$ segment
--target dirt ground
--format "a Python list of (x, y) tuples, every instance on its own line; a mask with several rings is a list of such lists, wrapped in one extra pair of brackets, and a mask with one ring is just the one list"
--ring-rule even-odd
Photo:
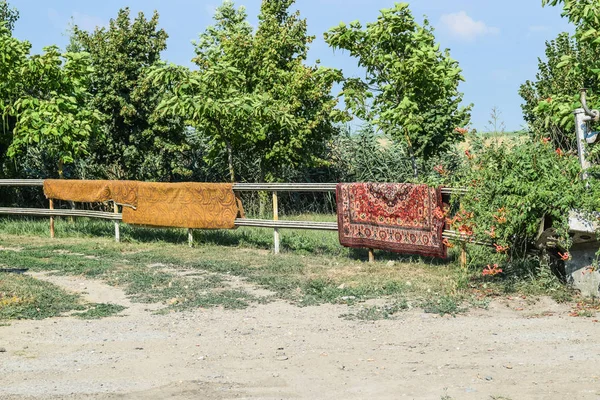
[(160, 305), (132, 304), (120, 290), (98, 282), (75, 277), (39, 276), (82, 295), (92, 302), (111, 302), (129, 307), (118, 316), (88, 321), (70, 317), (33, 321), (14, 321), (8, 326), (0, 326), (0, 399), (410, 399), (600, 399), (600, 324), (593, 318), (575, 318), (568, 315), (569, 309), (544, 298), (533, 304), (524, 300), (503, 299), (492, 303), (488, 310), (476, 310), (456, 317), (431, 315), (415, 309), (402, 313), (396, 319), (373, 322), (349, 321), (338, 316), (349, 311), (347, 306), (324, 306), (300, 308), (280, 301), (239, 311), (204, 309), (182, 313), (155, 314)]

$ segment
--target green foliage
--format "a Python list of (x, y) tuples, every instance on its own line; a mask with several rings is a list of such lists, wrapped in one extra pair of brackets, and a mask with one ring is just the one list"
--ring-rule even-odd
[(467, 308), (461, 306), (461, 300), (450, 296), (439, 296), (441, 297), (434, 298), (432, 297), (422, 301), (421, 305), (425, 313), (437, 314), (441, 316), (448, 315), (457, 316), (455, 315), (467, 311)]
[(235, 181), (234, 158), (249, 154), (258, 161), (259, 180), (277, 180), (283, 167), (309, 165), (317, 165), (322, 162), (315, 155), (315, 148), (322, 147), (335, 131), (333, 123), (340, 116), (333, 110), (338, 101), (330, 95), (333, 84), (341, 79), (340, 71), (322, 67), (309, 67), (304, 64), (309, 43), (314, 39), (306, 33), (306, 21), (300, 18), (298, 13), (289, 13), (293, 0), (266, 1), (262, 3), (258, 28), (253, 32), (243, 8), (236, 10), (232, 2), (225, 2), (215, 13), (215, 25), (208, 28), (195, 44), (197, 70), (190, 71), (185, 68), (171, 66), (155, 70), (151, 76), (153, 84), (170, 87), (170, 93), (161, 104), (162, 115), (176, 115), (186, 119), (200, 134), (209, 138), (210, 150), (206, 157), (213, 161), (225, 148), (230, 179)]
[(365, 125), (356, 132), (347, 130), (336, 137), (330, 147), (330, 168), (333, 181), (346, 182), (425, 182), (435, 185), (441, 183), (444, 178), (433, 169), (436, 168), (444, 174), (448, 174), (458, 167), (460, 159), (455, 151), (441, 153), (427, 160), (417, 160), (416, 165), (420, 175), (419, 179), (415, 179), (410, 156), (405, 143), (399, 142), (392, 137), (375, 133), (372, 125)]
[[(585, 183), (581, 178), (581, 170), (577, 157), (560, 154), (549, 142), (531, 139), (510, 144), (494, 142), (485, 146), (480, 139), (473, 138), (473, 147), (460, 171), (454, 178), (454, 185), (468, 187), (468, 192), (460, 197), (460, 211), (451, 221), (452, 227), (468, 239), (490, 242), (497, 246), (500, 258), (484, 258), (474, 261), (479, 266), (507, 260), (509, 268), (527, 262), (528, 253), (544, 218), (552, 222), (553, 227), (557, 229), (559, 241), (563, 248), (570, 247), (567, 224), (569, 210), (595, 211), (600, 208), (600, 185), (596, 179), (590, 179)], [(482, 256), (489, 257), (489, 253)]]
[(83, 312), (78, 313), (74, 313), (74, 315), (82, 319), (98, 319), (107, 317), (115, 315), (123, 311), (126, 307), (119, 305), (107, 303), (99, 303), (91, 306), (91, 308)]
[[(589, 89), (589, 96), (590, 104), (595, 104), (597, 93), (600, 93), (600, 81), (597, 75), (584, 68), (571, 68), (572, 63), (582, 66), (591, 65), (600, 57), (600, 46), (583, 44), (576, 38), (572, 38), (566, 33), (561, 33), (556, 39), (546, 43), (545, 60), (539, 59), (538, 64), (538, 71), (535, 81), (528, 81), (520, 87), (519, 93), (525, 102), (522, 106), (524, 117), (530, 129), (536, 138), (550, 137), (554, 145), (564, 151), (571, 151), (577, 149), (574, 123), (573, 110), (581, 107), (579, 100), (579, 88), (585, 87)], [(567, 54), (572, 60), (565, 64), (563, 60)]]
[(359, 308), (356, 312), (343, 314), (339, 317), (350, 320), (374, 321), (392, 319), (397, 314), (410, 308), (409, 304), (405, 299), (400, 301), (396, 301), (392, 303), (381, 306), (364, 306)]
[(575, 26), (575, 33), (572, 37), (564, 32), (554, 40), (546, 43), (546, 61), (539, 60), (539, 71), (534, 82), (529, 81), (521, 86), (520, 93), (526, 102), (523, 106), (525, 118), (536, 137), (550, 136), (555, 145), (566, 151), (577, 149), (574, 138), (574, 119), (572, 115), (573, 110), (581, 107), (579, 100), (579, 88), (588, 88), (588, 103), (591, 108), (599, 107), (600, 81), (600, 22), (598, 18), (600, 10), (600, 0), (542, 0), (542, 5), (563, 6), (563, 16), (568, 18)]
[[(462, 140), (462, 135), (454, 129), (467, 125), (470, 119), (469, 112), (471, 107), (461, 107), (462, 95), (458, 90), (458, 85), (463, 79), (457, 62), (450, 57), (448, 50), (442, 51), (436, 43), (432, 28), (426, 19), (423, 26), (416, 23), (406, 3), (401, 3), (390, 9), (383, 9), (376, 22), (368, 23), (364, 29), (357, 20), (349, 25), (342, 23), (325, 34), (326, 42), (335, 49), (347, 50), (366, 71), (365, 79), (349, 78), (345, 80), (343, 92), (347, 108), (361, 119), (371, 122), (385, 133), (404, 143), (413, 160), (417, 157), (425, 159), (448, 150), (452, 144)], [(412, 165), (416, 175), (418, 169)]]
[(16, 121), (14, 117), (10, 114), (10, 110), (15, 101), (20, 97), (24, 89), (21, 79), (21, 71), (27, 60), (31, 46), (29, 42), (25, 41), (21, 41), (11, 36), (9, 30), (4, 26), (0, 26), (0, 74), (3, 78), (0, 81), (0, 115), (1, 119), (0, 138), (0, 176), (6, 175), (10, 175), (11, 166), (8, 164), (7, 153), (8, 148), (12, 142), (12, 136)]
[(59, 316), (64, 313), (74, 310), (81, 310), (85, 308), (81, 299), (78, 295), (68, 293), (53, 284), (35, 279), (30, 276), (0, 273), (0, 320), (23, 319), (42, 319)]
[(92, 95), (91, 106), (103, 113), (102, 129), (105, 133), (105, 140), (95, 143), (92, 149), (95, 158), (90, 162), (99, 166), (95, 172), (111, 178), (151, 180), (170, 180), (189, 175), (190, 171), (181, 160), (188, 148), (181, 118), (164, 118), (154, 113), (164, 88), (150, 85), (146, 79), (149, 69), (160, 61), (160, 53), (166, 49), (167, 32), (158, 28), (159, 16), (157, 12), (148, 20), (141, 12), (132, 21), (128, 7), (120, 10), (116, 18), (111, 20), (108, 28), (98, 28), (93, 32), (87, 32), (75, 25), (70, 47), (82, 49), (90, 54), (92, 70), (88, 87)]
[(14, 28), (14, 25), (19, 18), (19, 13), (17, 9), (10, 7), (9, 3), (5, 0), (0, 0), (0, 25), (4, 25), (5, 29), (6, 27), (9, 32), (12, 32)]
[(87, 155), (90, 139), (96, 131), (99, 115), (94, 109), (90, 108), (90, 95), (87, 91), (88, 76), (91, 70), (89, 54), (83, 53), (65, 53), (62, 57), (57, 47), (52, 46), (45, 49), (45, 54), (33, 56), (20, 68), (20, 83), (24, 89), (21, 97), (16, 100), (10, 109), (10, 113), (15, 117), (16, 121), (12, 143), (8, 150), (8, 155), (14, 158), (21, 154), (29, 147), (40, 146), (58, 165), (58, 172), (62, 177), (62, 166), (66, 163), (73, 163), (75, 158)]

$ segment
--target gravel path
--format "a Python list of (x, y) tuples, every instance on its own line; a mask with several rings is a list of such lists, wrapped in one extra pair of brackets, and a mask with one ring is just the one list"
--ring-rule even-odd
[(569, 318), (567, 308), (544, 299), (533, 305), (506, 299), (493, 303), (487, 311), (472, 311), (466, 315), (441, 317), (414, 310), (399, 314), (398, 319), (373, 322), (348, 321), (338, 317), (349, 310), (346, 306), (295, 307), (279, 301), (241, 311), (214, 309), (156, 315), (152, 311), (158, 307), (131, 304), (120, 294), (98, 282), (89, 285), (74, 278), (50, 277), (57, 283), (95, 299), (131, 306), (118, 316), (90, 321), (68, 317), (34, 321), (15, 321), (0, 328), (0, 377), (0, 399), (361, 399), (600, 399), (600, 324), (589, 318)]

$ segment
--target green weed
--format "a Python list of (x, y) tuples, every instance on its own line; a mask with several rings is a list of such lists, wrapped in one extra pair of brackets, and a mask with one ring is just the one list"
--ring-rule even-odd
[(83, 319), (98, 319), (106, 317), (115, 315), (126, 309), (126, 307), (119, 305), (107, 303), (99, 303), (94, 305), (86, 311), (79, 313), (74, 313), (73, 315)]
[(437, 298), (429, 298), (425, 300), (421, 303), (421, 306), (426, 313), (439, 314), (440, 316), (449, 315), (455, 316), (458, 314), (466, 311), (466, 308), (461, 306), (461, 302), (457, 299), (453, 297), (449, 296), (441, 296)]
[(25, 275), (4, 274), (0, 272), (0, 320), (23, 319), (43, 319), (51, 317), (59, 316), (64, 313), (74, 310), (83, 310), (85, 307), (79, 296), (68, 293), (53, 284), (41, 281)]
[(368, 306), (362, 307), (356, 312), (352, 313), (342, 314), (340, 317), (350, 320), (357, 320), (370, 321), (390, 319), (400, 312), (409, 309), (408, 303), (405, 299), (401, 301), (397, 301), (391, 304), (380, 306)]

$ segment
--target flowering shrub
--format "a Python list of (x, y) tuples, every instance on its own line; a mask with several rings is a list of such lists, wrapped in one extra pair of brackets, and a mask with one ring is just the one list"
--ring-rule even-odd
[[(466, 151), (462, 166), (448, 180), (449, 185), (467, 187), (468, 193), (455, 197), (453, 208), (459, 211), (447, 220), (451, 228), (461, 235), (457, 241), (490, 243), (507, 265), (513, 264), (528, 257), (527, 253), (531, 248), (543, 218), (551, 220), (558, 233), (560, 247), (567, 250), (570, 246), (567, 226), (569, 210), (595, 211), (600, 209), (600, 184), (592, 175), (588, 180), (589, 188), (581, 178), (581, 170), (577, 157), (571, 154), (557, 151), (549, 140), (526, 139), (509, 144), (494, 143), (487, 145), (477, 138), (471, 138), (471, 148)], [(484, 266), (493, 261), (487, 256), (480, 259), (472, 259), (473, 264)], [(499, 268), (487, 267), (483, 275), (495, 275)], [(561, 254), (563, 261), (569, 258), (568, 253)]]

